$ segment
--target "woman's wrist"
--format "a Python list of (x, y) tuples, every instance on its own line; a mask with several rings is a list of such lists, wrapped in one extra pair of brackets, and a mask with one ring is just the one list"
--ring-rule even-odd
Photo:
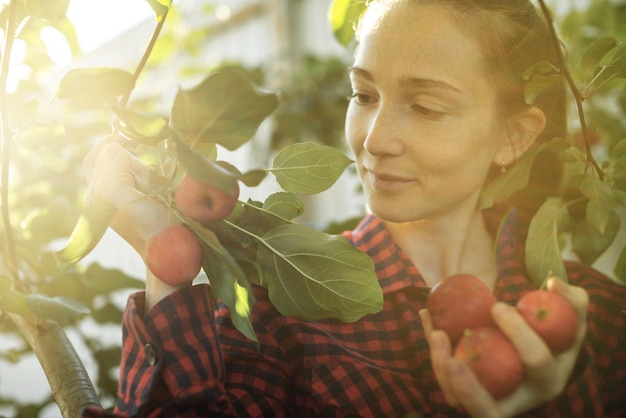
[(160, 301), (175, 292), (185, 287), (191, 286), (191, 284), (179, 286), (172, 286), (165, 283), (160, 280), (147, 269), (146, 288), (144, 310), (144, 316)]

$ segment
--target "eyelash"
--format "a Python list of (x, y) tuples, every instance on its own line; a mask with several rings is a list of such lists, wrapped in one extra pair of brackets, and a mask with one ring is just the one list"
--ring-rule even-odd
[(411, 108), (417, 113), (421, 116), (429, 120), (436, 120), (441, 118), (446, 115), (445, 114), (444, 112), (437, 111), (424, 106), (418, 105), (413, 105)]
[(360, 102), (359, 98), (365, 98), (363, 97), (370, 99), (371, 97), (372, 96), (362, 93), (355, 92), (349, 96), (348, 97), (347, 99), (350, 101), (356, 101), (354, 102), (358, 105), (363, 105), (372, 104), (370, 103), (364, 103)]
[[(437, 120), (445, 116), (444, 112), (437, 111), (421, 105), (414, 104), (411, 107), (412, 110), (420, 116), (428, 120)], [(370, 102), (363, 102), (363, 98), (370, 100), (372, 96), (363, 93), (355, 92), (346, 98), (350, 101), (354, 101), (357, 105), (361, 106), (365, 106), (373, 103)]]

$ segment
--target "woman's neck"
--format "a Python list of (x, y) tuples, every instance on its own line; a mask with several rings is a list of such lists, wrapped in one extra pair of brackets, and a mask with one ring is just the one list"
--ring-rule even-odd
[(395, 241), (408, 256), (419, 270), (426, 283), (431, 286), (446, 277), (456, 274), (472, 274), (480, 278), (492, 289), (495, 284), (497, 273), (493, 250), (493, 237), (488, 233), (481, 211), (476, 210), (447, 214), (434, 219), (404, 223), (385, 223)]

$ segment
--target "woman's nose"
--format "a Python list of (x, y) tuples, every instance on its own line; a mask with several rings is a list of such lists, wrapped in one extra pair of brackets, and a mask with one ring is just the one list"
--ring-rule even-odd
[(396, 112), (392, 109), (388, 107), (380, 106), (369, 122), (367, 133), (364, 143), (364, 149), (370, 154), (374, 156), (397, 155), (403, 152), (404, 145), (400, 135), (400, 122)]

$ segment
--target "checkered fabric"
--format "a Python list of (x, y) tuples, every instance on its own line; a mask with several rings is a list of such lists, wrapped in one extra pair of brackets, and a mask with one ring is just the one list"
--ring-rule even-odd
[[(228, 308), (220, 304), (213, 306), (209, 285), (200, 285), (179, 291), (161, 301), (143, 317), (144, 292), (130, 296), (123, 322), (123, 354), (120, 373), (119, 397), (114, 413), (91, 407), (84, 411), (83, 417), (205, 417), (209, 416), (270, 417), (466, 417), (463, 411), (447, 405), (432, 371), (428, 347), (418, 313), (424, 307), (429, 290), (416, 267), (395, 243), (382, 222), (368, 214), (355, 230), (344, 235), (373, 258), (385, 298), (383, 310), (352, 323), (330, 320), (308, 322), (280, 315), (268, 300), (266, 291), (256, 287), (253, 322), (259, 341), (258, 346), (239, 333), (230, 322)], [(626, 289), (595, 271), (578, 263), (567, 263), (570, 282), (586, 288), (590, 296), (586, 342), (568, 385), (559, 397), (523, 416), (530, 417), (626, 417)], [(523, 271), (523, 246), (517, 244), (515, 212), (506, 219), (498, 239), (497, 258), (499, 276), (494, 293), (499, 300), (514, 304), (523, 293), (534, 289)], [(485, 216), (492, 230), (497, 229), (501, 218), (493, 214)]]

